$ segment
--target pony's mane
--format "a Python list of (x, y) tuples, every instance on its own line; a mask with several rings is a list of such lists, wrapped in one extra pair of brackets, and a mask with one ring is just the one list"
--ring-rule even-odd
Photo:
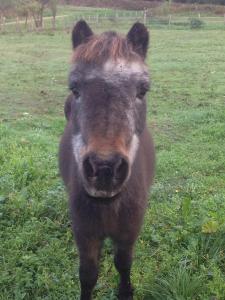
[(98, 63), (100, 64), (104, 62), (109, 59), (116, 61), (119, 59), (124, 59), (128, 61), (135, 60), (140, 60), (139, 56), (133, 51), (131, 46), (128, 42), (127, 39), (119, 35), (115, 32), (105, 32), (99, 35), (94, 35), (89, 38), (87, 42), (78, 46), (73, 53), (72, 62), (75, 62), (79, 60), (91, 63)]

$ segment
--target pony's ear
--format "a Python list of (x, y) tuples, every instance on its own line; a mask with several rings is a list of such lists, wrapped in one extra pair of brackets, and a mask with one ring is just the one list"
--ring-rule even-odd
[(141, 23), (138, 22), (134, 24), (130, 30), (127, 35), (127, 39), (128, 41), (131, 45), (134, 51), (140, 55), (143, 59), (145, 59), (147, 52), (149, 44), (149, 34), (147, 28)]
[(91, 29), (88, 25), (84, 20), (81, 20), (77, 22), (73, 29), (72, 34), (72, 42), (73, 48), (75, 48), (81, 44), (87, 41), (89, 37), (93, 35), (93, 33)]

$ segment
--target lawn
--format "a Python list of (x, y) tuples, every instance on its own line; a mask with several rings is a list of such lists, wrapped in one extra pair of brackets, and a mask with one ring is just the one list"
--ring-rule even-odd
[[(157, 156), (157, 167), (155, 181), (149, 197), (149, 206), (142, 231), (137, 243), (132, 273), (132, 278), (135, 288), (135, 300), (225, 300), (225, 95), (225, 58), (225, 31), (208, 30), (151, 30), (151, 46), (148, 58), (152, 81), (152, 89), (148, 97), (148, 122), (154, 137)], [(78, 258), (72, 235), (65, 191), (58, 173), (57, 156), (59, 139), (64, 127), (63, 104), (67, 93), (67, 78), (71, 49), (69, 35), (64, 32), (52, 34), (44, 33), (10, 34), (0, 35), (0, 237), (0, 300), (13, 299), (20, 300), (59, 299), (65, 300), (79, 299)], [(106, 241), (101, 262), (101, 273), (94, 294), (94, 299), (103, 300), (115, 299), (118, 276), (113, 265), (111, 242)]]

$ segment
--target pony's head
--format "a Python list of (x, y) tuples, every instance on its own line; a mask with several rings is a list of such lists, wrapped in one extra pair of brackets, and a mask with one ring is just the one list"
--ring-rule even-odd
[(69, 78), (69, 86), (73, 94), (72, 100), (67, 103), (65, 110), (68, 121), (72, 122), (73, 132), (72, 144), (74, 154), (85, 190), (91, 197), (110, 198), (119, 193), (129, 178), (139, 145), (139, 138), (146, 125), (146, 104), (145, 95), (149, 88), (149, 76), (147, 67), (144, 61), (147, 53), (149, 37), (146, 27), (140, 23), (135, 23), (126, 36), (122, 36), (114, 32), (106, 32), (99, 35), (95, 35), (85, 21), (79, 21), (73, 29), (72, 38), (73, 47), (72, 66)]

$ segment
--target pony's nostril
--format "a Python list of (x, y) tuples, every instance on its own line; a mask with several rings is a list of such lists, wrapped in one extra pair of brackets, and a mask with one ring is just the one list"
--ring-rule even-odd
[(95, 169), (90, 157), (87, 157), (83, 162), (83, 167), (84, 173), (86, 178), (94, 177), (95, 175)]
[(126, 178), (128, 174), (129, 167), (128, 163), (124, 158), (120, 158), (117, 163), (115, 167), (115, 178), (120, 181), (124, 181)]

